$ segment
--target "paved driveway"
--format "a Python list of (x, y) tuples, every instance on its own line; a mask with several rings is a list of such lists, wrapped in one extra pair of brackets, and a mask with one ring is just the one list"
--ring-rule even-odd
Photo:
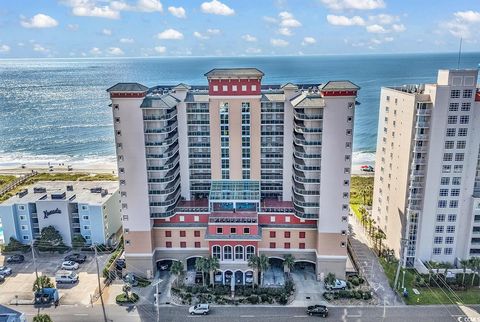
[(324, 284), (316, 280), (315, 272), (313, 266), (306, 266), (302, 269), (297, 265), (292, 272), (291, 275), (295, 285), (295, 298), (289, 306), (305, 307), (305, 306), (317, 304), (328, 304), (324, 300), (322, 295), (325, 290), (323, 285)]

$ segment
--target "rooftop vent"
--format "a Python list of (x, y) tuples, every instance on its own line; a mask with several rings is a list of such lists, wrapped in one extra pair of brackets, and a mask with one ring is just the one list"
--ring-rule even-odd
[(66, 198), (66, 193), (65, 191), (60, 193), (61, 192), (53, 193), (51, 195), (51, 199), (54, 200), (62, 200)]
[(108, 190), (106, 189), (102, 189), (101, 192), (101, 197), (105, 197), (108, 193)]
[(67, 191), (73, 191), (73, 185), (67, 185), (66, 187)]
[(34, 187), (33, 190), (34, 193), (46, 193), (46, 188), (42, 187)]
[(100, 187), (93, 187), (95, 188), (91, 188), (90, 191), (92, 193), (100, 193), (102, 192), (102, 188)]
[(19, 198), (21, 198), (28, 194), (28, 190), (26, 189), (21, 190), (18, 194), (17, 194)]

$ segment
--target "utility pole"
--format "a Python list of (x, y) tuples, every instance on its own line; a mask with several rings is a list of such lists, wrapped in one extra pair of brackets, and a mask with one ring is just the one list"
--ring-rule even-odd
[(404, 266), (405, 254), (406, 248), (406, 244), (408, 240), (404, 238), (401, 238), (400, 243), (401, 241), (401, 251), (400, 256), (401, 254), (399, 261), (395, 277), (394, 285), (394, 289), (397, 289), (397, 285), (399, 277), (401, 267)]
[(104, 318), (104, 322), (108, 322), (105, 309), (102, 293), (101, 283), (100, 282), (99, 267), (97, 255), (97, 247), (98, 246), (94, 245), (95, 257), (97, 272), (97, 278), (98, 282), (99, 294), (101, 302), (103, 313)]
[[(38, 281), (38, 271), (37, 267), (35, 254), (34, 249), (34, 242), (32, 241), (31, 243), (32, 257), (34, 265), (36, 277), (36, 284)], [(38, 286), (40, 286), (39, 284)]]

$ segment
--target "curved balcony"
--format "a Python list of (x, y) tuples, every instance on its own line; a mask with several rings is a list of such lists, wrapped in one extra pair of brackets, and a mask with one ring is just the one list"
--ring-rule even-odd
[(318, 172), (308, 173), (308, 178), (303, 171), (299, 171), (295, 169), (294, 170), (293, 177), (294, 181), (299, 183), (306, 184), (319, 184), (321, 180), (320, 177), (320, 173)]
[(157, 207), (166, 207), (174, 205), (176, 202), (180, 197), (180, 186), (178, 186), (178, 187), (174, 192), (167, 195), (164, 201), (150, 201), (150, 206)]
[(295, 133), (294, 136), (293, 140), (295, 144), (302, 146), (321, 146), (322, 144), (321, 140), (317, 140), (313, 139), (308, 140), (303, 136), (305, 135), (301, 134)]
[(319, 113), (305, 113), (304, 109), (298, 109), (294, 108), (294, 118), (298, 119), (299, 120), (323, 120), (323, 114)]
[(162, 126), (162, 128), (146, 128), (144, 131), (145, 134), (150, 134), (169, 133), (177, 129), (178, 125), (178, 123), (175, 119), (175, 121), (168, 121), (168, 122), (166, 126)]
[(158, 115), (144, 115), (143, 118), (144, 121), (157, 121), (170, 120), (176, 116), (177, 116), (177, 111), (175, 110), (171, 111), (164, 114)]
[(174, 169), (170, 170), (166, 175), (161, 178), (149, 178), (148, 181), (150, 183), (163, 183), (170, 182), (176, 179), (180, 172), (180, 168), (179, 165), (176, 165)]
[(158, 140), (146, 140), (145, 145), (146, 146), (167, 146), (176, 142), (177, 142), (178, 138), (178, 133), (176, 130), (174, 133), (170, 133), (165, 139)]
[(164, 171), (172, 169), (178, 165), (179, 163), (179, 156), (178, 154), (169, 160), (162, 165), (154, 166), (156, 165), (149, 165), (147, 166), (147, 170), (152, 171)]
[[(293, 203), (299, 207), (306, 208), (319, 208), (319, 202), (315, 202), (308, 200), (306, 200), (304, 196), (297, 193), (295, 191), (292, 186), (293, 198)], [(318, 198), (314, 198), (318, 200), (320, 199)], [(307, 197), (308, 198), (311, 196)]]
[(313, 147), (306, 148), (310, 151), (307, 153), (304, 148), (305, 147), (294, 144), (294, 151), (293, 153), (296, 158), (303, 159), (307, 158), (308, 159), (321, 159), (321, 149), (319, 148), (311, 148)]
[(322, 133), (322, 129), (321, 125), (314, 125), (306, 126), (304, 121), (302, 120), (295, 120), (294, 126), (294, 130), (297, 132), (301, 134), (304, 133), (311, 133), (313, 134), (318, 133)]
[(149, 159), (165, 159), (169, 158), (175, 154), (179, 151), (179, 146), (180, 145), (176, 144), (172, 146), (169, 146), (163, 153), (159, 154), (146, 154), (146, 158)]
[(164, 195), (169, 194), (175, 191), (180, 185), (180, 180), (176, 180), (178, 181), (174, 183), (173, 182), (168, 184), (164, 189), (158, 190), (154, 190), (152, 189), (147, 192), (151, 195)]
[(174, 215), (176, 206), (178, 203), (180, 199), (180, 196), (176, 201), (174, 205), (164, 208), (160, 208), (155, 206), (151, 206), (150, 209), (150, 217), (155, 218), (159, 218), (170, 217)]
[(296, 217), (307, 219), (314, 219), (318, 218), (318, 215), (319, 209), (305, 209), (301, 207), (294, 205), (294, 213)]
[(320, 188), (314, 190), (312, 189), (305, 189), (305, 187), (303, 184), (297, 183), (293, 185), (293, 191), (299, 195), (304, 196), (320, 196)]

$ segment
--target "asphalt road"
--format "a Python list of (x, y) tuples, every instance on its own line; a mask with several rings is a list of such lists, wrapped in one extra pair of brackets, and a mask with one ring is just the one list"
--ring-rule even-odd
[[(210, 316), (194, 316), (188, 315), (188, 307), (161, 306), (159, 312), (161, 317), (157, 320), (156, 308), (150, 304), (132, 308), (110, 305), (106, 307), (108, 321), (118, 322), (159, 321), (164, 322), (177, 321), (181, 322), (188, 321), (204, 321), (251, 322), (274, 321), (278, 322), (287, 321), (313, 321), (324, 320), (319, 317), (310, 317), (305, 314), (305, 309), (296, 307), (269, 307), (249, 306), (227, 307), (213, 307)], [(454, 321), (467, 322), (480, 322), (480, 305), (473, 308), (461, 308), (451, 305), (449, 306), (430, 306), (384, 307), (341, 307), (329, 308), (330, 314), (326, 321), (336, 321), (375, 322), (379, 321), (406, 322), (450, 322)], [(95, 305), (94, 307), (76, 306), (62, 306), (43, 309), (41, 313), (49, 314), (55, 322), (103, 321), (101, 306)], [(25, 312), (30, 322), (38, 310), (31, 306), (21, 306), (12, 308)]]

